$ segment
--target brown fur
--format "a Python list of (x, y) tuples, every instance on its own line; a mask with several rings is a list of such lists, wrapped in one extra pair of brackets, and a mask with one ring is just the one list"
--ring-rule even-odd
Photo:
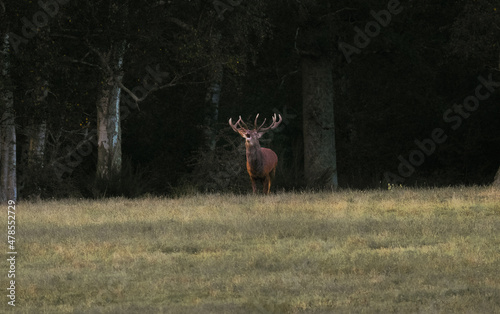
[(272, 180), (274, 179), (276, 167), (278, 162), (278, 158), (274, 151), (270, 149), (261, 147), (250, 149), (247, 145), (247, 170), (249, 174), (252, 185), (253, 192), (256, 193), (256, 181), (259, 181), (263, 183), (263, 193), (267, 194), (270, 192), (270, 188)]

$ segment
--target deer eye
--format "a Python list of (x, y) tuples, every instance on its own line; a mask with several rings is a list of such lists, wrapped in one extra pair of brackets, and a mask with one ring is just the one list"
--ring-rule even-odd
[(249, 138), (251, 137), (250, 134), (246, 134), (246, 137)]

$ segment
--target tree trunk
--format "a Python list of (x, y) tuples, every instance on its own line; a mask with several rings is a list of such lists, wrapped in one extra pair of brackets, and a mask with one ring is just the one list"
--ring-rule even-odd
[[(498, 169), (493, 182), (493, 186), (499, 187), (500, 189), (500, 166), (499, 169)], [(500, 72), (500, 50), (499, 53), (499, 59), (498, 69)]]
[[(31, 125), (27, 127), (28, 143), (28, 152), (27, 157), (28, 161), (27, 163), (29, 167), (42, 168), (45, 154), (45, 146), (47, 130), (47, 123), (43, 116), (36, 115), (32, 121)], [(49, 85), (47, 80), (40, 80), (38, 84), (35, 86), (34, 93), (34, 99), (35, 105), (39, 108), (44, 108), (48, 107), (47, 100), (49, 93)]]
[(5, 34), (2, 39), (3, 47), (2, 52), (3, 60), (0, 62), (1, 66), (2, 79), (0, 83), (4, 86), (0, 90), (0, 111), (4, 111), (0, 119), (0, 202), (4, 202), (10, 200), (17, 200), (17, 187), (16, 164), (16, 134), (14, 116), (14, 106), (13, 93), (10, 86), (11, 85), (9, 71), (10, 71), (9, 48), (9, 41), (8, 34)]
[(214, 151), (216, 146), (216, 125), (218, 121), (219, 105), (221, 93), (221, 86), (223, 75), (223, 67), (221, 63), (217, 62), (213, 69), (211, 83), (207, 91), (205, 102), (205, 133), (205, 145), (207, 150)]
[(500, 188), (500, 168), (499, 168), (496, 174), (493, 182), (493, 186), (498, 187)]
[(303, 126), (304, 148), (304, 166), (306, 183), (309, 187), (324, 188), (337, 188), (338, 184), (337, 174), (336, 159), (335, 136), (333, 102), (333, 81), (331, 63), (327, 58), (323, 57), (303, 56), (301, 58), (302, 82), (303, 104)]
[(45, 120), (40, 123), (36, 123), (29, 127), (28, 133), (28, 166), (31, 167), (43, 168), (44, 166), (45, 146), (47, 130), (47, 125)]
[(223, 65), (220, 60), (221, 56), (221, 47), (220, 42), (222, 37), (221, 33), (217, 32), (212, 36), (210, 38), (210, 54), (212, 59), (211, 61), (212, 65), (209, 71), (210, 85), (208, 88), (205, 101), (205, 114), (204, 121), (205, 127), (204, 131), (205, 139), (205, 149), (209, 151), (214, 151), (216, 146), (216, 125), (218, 121), (219, 107), (221, 92), (221, 87), (223, 76)]
[[(97, 178), (105, 182), (117, 179), (120, 175), (122, 163), (121, 140), (120, 105), (120, 96), (121, 90), (116, 81), (122, 79), (121, 68), (125, 52), (125, 42), (111, 47), (105, 61), (110, 66), (113, 73), (106, 73), (102, 83), (100, 96), (97, 102), (98, 151), (97, 170)], [(116, 75), (116, 79), (112, 75)]]

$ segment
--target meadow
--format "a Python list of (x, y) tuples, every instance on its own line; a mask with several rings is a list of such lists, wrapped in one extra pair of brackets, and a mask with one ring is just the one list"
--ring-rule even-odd
[[(173, 198), (112, 199), (21, 202), (17, 205), (17, 230), (16, 306), (14, 312), (4, 295), (0, 310), (19, 313), (500, 313), (500, 190), (489, 187), (454, 187), (430, 189), (405, 189), (303, 193), (286, 192), (269, 195), (199, 194)], [(5, 274), (1, 282), (6, 289), (8, 265), (5, 258), (1, 265)]]

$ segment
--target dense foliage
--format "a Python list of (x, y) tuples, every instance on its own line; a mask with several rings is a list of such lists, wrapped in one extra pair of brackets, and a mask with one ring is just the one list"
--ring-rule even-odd
[[(257, 114), (267, 117), (279, 112), (284, 118), (283, 127), (262, 139), (262, 146), (274, 148), (280, 160), (275, 187), (289, 189), (304, 187), (301, 78), (299, 49), (326, 54), (333, 65), (335, 125), (339, 186), (360, 188), (387, 187), (388, 183), (412, 185), (490, 184), (499, 167), (500, 145), (500, 6), (493, 0), (435, 2), (431, 1), (363, 0), (338, 2), (281, 0), (270, 3), (262, 0), (228, 1), (197, 0), (83, 1), (24, 1), (2, 0), (1, 34), (11, 33), (12, 82), (0, 81), (0, 86), (13, 85), (18, 133), (18, 171), (21, 197), (93, 196), (114, 194), (134, 196), (146, 193), (167, 194), (185, 189), (250, 191), (250, 186), (244, 165), (243, 141), (227, 126), (227, 119), (241, 116), (249, 121)], [(148, 75), (171, 82), (170, 86), (156, 90), (146, 89), (148, 96), (137, 104), (121, 91), (123, 168), (121, 181), (111, 190), (103, 190), (94, 186), (97, 149), (91, 138), (97, 133), (96, 104), (104, 71), (96, 52), (121, 42), (127, 45), (122, 69), (124, 86), (139, 95)], [(43, 167), (29, 167), (30, 136), (28, 131), (43, 121), (47, 127)], [(220, 102), (215, 116), (217, 123), (207, 124), (207, 92), (221, 68)], [(206, 149), (204, 131), (208, 127), (213, 129), (217, 142), (214, 150)], [(480, 103), (461, 104), (475, 94), (482, 84)], [(348, 56), (337, 48), (342, 43), (354, 48)], [(83, 145), (90, 149), (75, 157), (74, 152)]]

